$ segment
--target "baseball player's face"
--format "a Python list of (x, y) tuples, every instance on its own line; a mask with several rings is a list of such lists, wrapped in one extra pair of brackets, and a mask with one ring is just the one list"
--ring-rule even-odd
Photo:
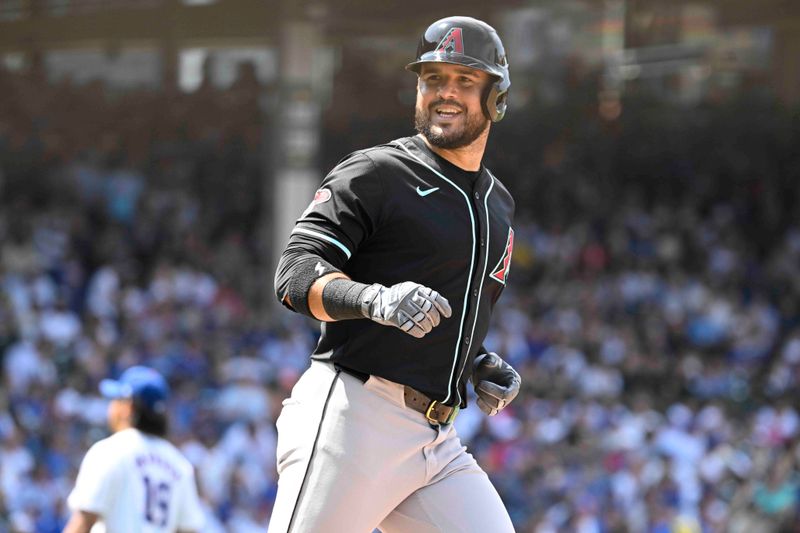
[(132, 411), (132, 403), (130, 400), (120, 399), (110, 401), (107, 413), (107, 420), (109, 428), (112, 432), (116, 432), (130, 426)]
[(482, 110), (482, 98), (485, 89), (491, 81), (490, 76), (485, 72), (459, 65), (442, 63), (426, 63), (421, 66), (419, 78), (415, 114), (415, 124), (417, 131), (424, 135), (431, 144), (440, 148), (453, 149), (468, 146), (488, 129), (489, 122)]

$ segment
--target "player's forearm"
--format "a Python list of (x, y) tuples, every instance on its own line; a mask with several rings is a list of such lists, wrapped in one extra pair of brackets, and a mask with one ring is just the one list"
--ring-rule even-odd
[(331, 321), (331, 317), (324, 309), (321, 302), (322, 292), (327, 282), (338, 277), (347, 277), (341, 270), (341, 266), (332, 258), (326, 258), (326, 254), (320, 252), (307, 243), (301, 242), (294, 242), (294, 236), (279, 260), (275, 277), (275, 293), (280, 302), (294, 311), (319, 320)]
[(353, 281), (339, 269), (321, 257), (305, 249), (289, 246), (281, 257), (275, 279), (276, 294), (282, 303), (293, 310), (316, 319), (329, 322), (365, 318), (383, 325), (396, 327), (417, 338), (421, 338), (439, 324), (442, 316), (449, 318), (452, 312), (448, 301), (435, 290), (413, 282), (403, 282), (387, 287), (377, 283), (369, 285)]
[(96, 514), (84, 511), (75, 511), (72, 515), (63, 532), (64, 533), (88, 533), (99, 517)]
[[(293, 236), (281, 257), (276, 271), (275, 282), (276, 295), (281, 303), (295, 311), (318, 320), (329, 322), (352, 319), (366, 318), (362, 311), (359, 295), (368, 285), (354, 282), (341, 270), (342, 264), (333, 257), (308, 242), (303, 242), (298, 236)], [(329, 284), (334, 279), (346, 280), (348, 284)]]
[(308, 297), (308, 303), (311, 314), (319, 320), (329, 322), (338, 320), (330, 316), (326, 310), (323, 301), (323, 292), (328, 283), (334, 279), (340, 278), (351, 279), (341, 272), (336, 272), (324, 276), (318, 279), (314, 282), (309, 290)]

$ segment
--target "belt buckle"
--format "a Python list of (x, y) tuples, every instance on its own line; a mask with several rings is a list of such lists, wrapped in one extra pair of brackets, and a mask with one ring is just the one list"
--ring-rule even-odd
[(437, 400), (432, 400), (425, 413), (426, 418), (431, 425), (436, 426), (443, 424), (447, 425), (452, 423), (457, 415), (459, 410), (458, 406), (453, 407), (450, 413), (447, 418), (444, 422), (440, 422), (432, 417), (432, 412), (439, 403)]

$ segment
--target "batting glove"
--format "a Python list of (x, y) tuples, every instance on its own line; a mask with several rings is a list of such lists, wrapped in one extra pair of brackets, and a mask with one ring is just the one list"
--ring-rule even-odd
[(518, 394), (521, 384), (521, 377), (509, 364), (504, 361), (494, 352), (478, 355), (474, 362), (472, 380), (474, 389), (478, 397), (477, 404), (482, 411), (490, 416), (494, 416), (509, 404)]
[(437, 291), (413, 282), (404, 282), (388, 287), (378, 284), (374, 284), (365, 289), (360, 296), (361, 300), (361, 311), (363, 316), (380, 324), (396, 327), (417, 338), (421, 338), (439, 324), (442, 316), (449, 318), (452, 314), (452, 310), (447, 299), (440, 295)]

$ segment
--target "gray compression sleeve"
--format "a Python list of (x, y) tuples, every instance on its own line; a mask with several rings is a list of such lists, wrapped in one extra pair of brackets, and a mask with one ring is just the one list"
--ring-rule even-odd
[(365, 318), (362, 309), (360, 297), (363, 292), (369, 285), (342, 278), (337, 278), (328, 282), (325, 286), (322, 293), (322, 300), (323, 306), (327, 314), (332, 318), (336, 320), (344, 320)]

